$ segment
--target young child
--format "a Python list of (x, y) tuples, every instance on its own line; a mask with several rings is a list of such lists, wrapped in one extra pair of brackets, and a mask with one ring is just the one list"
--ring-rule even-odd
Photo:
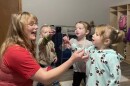
[(86, 76), (87, 74), (86, 86), (119, 86), (119, 82), (121, 77), (121, 73), (120, 64), (121, 60), (123, 60), (123, 57), (115, 51), (112, 48), (112, 46), (119, 42), (121, 42), (123, 38), (124, 33), (122, 32), (124, 31), (120, 31), (109, 25), (100, 25), (96, 27), (95, 28), (95, 33), (92, 38), (93, 42), (93, 46), (88, 47), (90, 48), (85, 49), (85, 51), (89, 51), (89, 59), (86, 63)]
[[(90, 30), (90, 26), (87, 22), (83, 21), (80, 21), (76, 23), (75, 28), (76, 26), (75, 33), (75, 34), (77, 38), (75, 39), (73, 38), (69, 40), (70, 39), (66, 36), (63, 37), (63, 45), (65, 48), (69, 48), (73, 50), (71, 51), (75, 50), (79, 50), (81, 49), (88, 48), (91, 44), (92, 46), (92, 42), (86, 39), (86, 36), (89, 34)], [(85, 65), (86, 67), (85, 61), (83, 62), (77, 62), (73, 64), (73, 68), (74, 72), (73, 77), (73, 81), (72, 86), (80, 86), (80, 84), (83, 78), (84, 82), (87, 80), (85, 80), (86, 78), (85, 69), (86, 71), (85, 67), (86, 69)]]
[(52, 31), (51, 26), (47, 25), (43, 25), (40, 30), (40, 38), (38, 42), (39, 51), (39, 55), (38, 62), (39, 62), (41, 66), (46, 67), (46, 66), (50, 66), (55, 63), (57, 62), (57, 57), (55, 51), (54, 44), (51, 39), (51, 35), (52, 37), (51, 33)]
[[(54, 68), (54, 64), (57, 62), (57, 58), (55, 50), (53, 40), (52, 42), (51, 38), (53, 35), (53, 31), (51, 27), (52, 26), (47, 25), (43, 25), (40, 30), (40, 38), (38, 42), (39, 52), (39, 56), (38, 60), (39, 64), (43, 67), (47, 67), (47, 71), (49, 71), (53, 66)], [(53, 84), (49, 86), (57, 85), (55, 86), (60, 86), (59, 82), (57, 81), (53, 82), (55, 83), (51, 83)], [(45, 86), (43, 85), (40, 83), (39, 82), (37, 86)]]

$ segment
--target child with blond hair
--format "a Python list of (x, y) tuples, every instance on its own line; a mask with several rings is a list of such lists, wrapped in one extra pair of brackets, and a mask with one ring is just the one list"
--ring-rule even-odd
[[(57, 56), (55, 50), (54, 44), (52, 40), (51, 39), (52, 35), (53, 37), (53, 31), (50, 25), (43, 25), (40, 30), (40, 38), (38, 42), (39, 52), (39, 56), (38, 61), (42, 68), (43, 67), (47, 67), (47, 71), (48, 71), (54, 67), (56, 65), (54, 65), (57, 61)], [(57, 81), (56, 81), (52, 83), (53, 84), (49, 86), (53, 86), (54, 85), (55, 86), (55, 84), (58, 86), (60, 86), (60, 83)], [(39, 82), (37, 86), (44, 86), (44, 85), (40, 83)]]
[[(76, 23), (75, 28), (75, 34), (77, 38), (76, 39), (72, 38), (71, 37), (70, 41), (68, 36), (64, 36), (63, 39), (63, 46), (64, 48), (68, 48), (72, 50), (72, 52), (76, 50), (80, 50), (86, 48), (87, 48), (92, 45), (92, 42), (86, 39), (86, 35), (88, 38), (88, 36), (90, 32), (90, 27), (89, 23), (88, 23), (84, 21), (80, 21)], [(80, 86), (80, 84), (82, 80), (83, 79), (86, 84), (86, 73), (85, 75), (86, 68), (86, 64), (85, 62), (87, 61), (82, 61), (80, 62), (75, 62), (73, 65), (74, 74), (73, 75), (73, 81), (72, 86)]]
[(47, 25), (43, 25), (40, 30), (40, 38), (38, 42), (39, 52), (39, 56), (38, 61), (40, 64), (40, 65), (44, 67), (49, 66), (57, 62), (57, 57), (55, 51), (54, 44), (52, 40), (51, 39), (51, 33), (52, 31), (51, 26)]
[(109, 25), (100, 25), (96, 27), (95, 28), (95, 32), (92, 37), (92, 40), (93, 46), (88, 47), (90, 48), (85, 48), (85, 52), (89, 51), (89, 59), (86, 63), (86, 76), (87, 74), (86, 86), (119, 86), (119, 84), (121, 77), (121, 72), (120, 63), (124, 58), (118, 53), (112, 49), (113, 44), (114, 46), (118, 43), (122, 41), (123, 39), (124, 34), (123, 31), (118, 30), (115, 28)]

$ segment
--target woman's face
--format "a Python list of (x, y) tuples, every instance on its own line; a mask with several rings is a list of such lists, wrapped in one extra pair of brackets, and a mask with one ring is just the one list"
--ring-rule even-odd
[(35, 40), (36, 39), (36, 35), (38, 27), (37, 22), (36, 24), (35, 20), (33, 20), (28, 23), (30, 24), (25, 25), (25, 27), (24, 31), (27, 36), (28, 39), (31, 40)]

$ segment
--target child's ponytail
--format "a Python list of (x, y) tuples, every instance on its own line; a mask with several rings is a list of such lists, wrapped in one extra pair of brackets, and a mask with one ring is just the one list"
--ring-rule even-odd
[(110, 35), (114, 35), (113, 36), (112, 40), (113, 38), (112, 42), (112, 45), (115, 45), (123, 41), (124, 36), (124, 32), (121, 30), (113, 30), (112, 34)]

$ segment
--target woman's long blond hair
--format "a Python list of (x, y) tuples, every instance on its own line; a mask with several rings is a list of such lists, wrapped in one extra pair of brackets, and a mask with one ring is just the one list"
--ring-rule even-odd
[(17, 14), (13, 14), (11, 15), (11, 19), (9, 27), (6, 38), (1, 47), (0, 52), (0, 58), (2, 58), (2, 56), (7, 48), (8, 48), (8, 46), (15, 44), (17, 44), (25, 48), (27, 48), (35, 57), (35, 41), (28, 40), (27, 37), (27, 36), (24, 32), (25, 25), (26, 25), (33, 20), (36, 22), (38, 21), (36, 16), (35, 16), (28, 12), (24, 12)]

